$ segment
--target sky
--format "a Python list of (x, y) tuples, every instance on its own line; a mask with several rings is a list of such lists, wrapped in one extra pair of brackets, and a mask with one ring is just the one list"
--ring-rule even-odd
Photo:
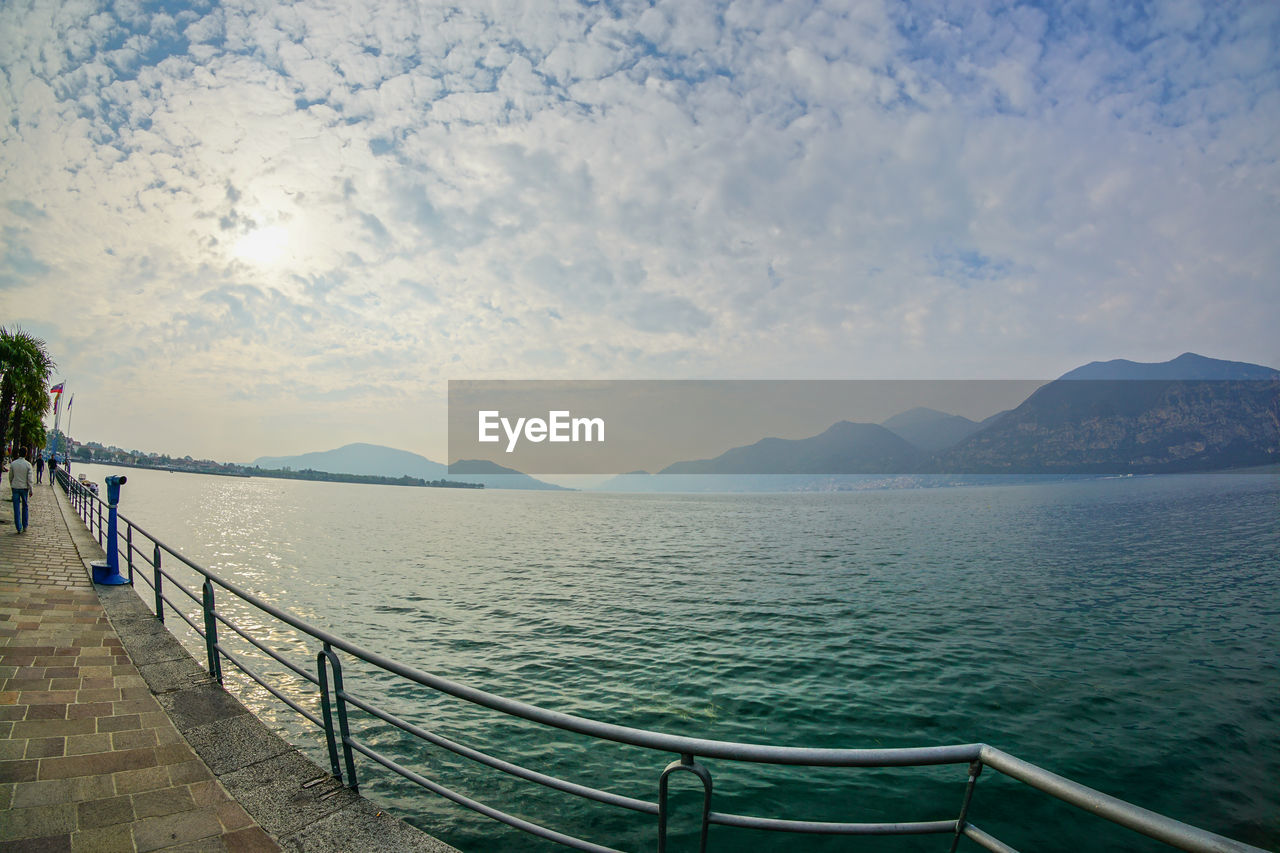
[(233, 461), (333, 448), (360, 440), (445, 458), (449, 379), (1047, 379), (1095, 359), (1166, 360), (1186, 351), (1280, 367), (1280, 5), (1273, 1), (1190, 3), (790, 2), (425, 2), (5, 2), (0, 18), (0, 322), (43, 336), (73, 399), (72, 437), (125, 447)]

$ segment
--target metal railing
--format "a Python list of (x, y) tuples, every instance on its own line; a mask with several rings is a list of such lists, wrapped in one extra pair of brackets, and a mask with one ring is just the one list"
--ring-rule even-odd
[[(121, 515), (118, 532), (130, 582), (140, 579), (152, 589), (155, 615), (163, 623), (166, 605), (204, 641), (209, 676), (221, 683), (223, 659), (323, 732), (332, 776), (347, 787), (358, 791), (356, 754), (444, 798), (520, 830), (579, 850), (619, 853), (613, 848), (563, 833), (506, 812), (451, 789), (399, 763), (352, 732), (351, 707), (427, 743), (484, 766), (557, 791), (656, 818), (658, 851), (667, 847), (670, 779), (677, 773), (688, 773), (702, 785), (699, 850), (707, 850), (710, 825), (779, 832), (859, 836), (942, 835), (953, 853), (962, 837), (997, 853), (1015, 850), (973, 823), (968, 816), (976, 782), (986, 767), (1093, 815), (1182, 850), (1221, 853), (1262, 849), (1197, 828), (1080, 784), (983, 743), (907, 748), (861, 749), (800, 748), (700, 739), (611, 724), (558, 712), (490, 693), (399, 663), (317, 627), (201, 567)], [(657, 772), (657, 801), (631, 797), (552, 776), (500, 759), (425, 729), (351, 692), (344, 684), (341, 653), (419, 686), (507, 715), (587, 737), (677, 756)], [(962, 765), (968, 771), (957, 816), (940, 820), (895, 822), (820, 822), (719, 812), (713, 809), (713, 783), (709, 769), (699, 759), (828, 768), (888, 768)], [(314, 672), (253, 637), (219, 610), (217, 594), (222, 591), (318, 642)], [(316, 689), (314, 711), (286, 693), (220, 639), (221, 625)], [(109, 511), (98, 496), (60, 470), (56, 474), (76, 512), (102, 545)], [(165, 565), (165, 554), (203, 578), (199, 593), (181, 583)], [(200, 608), (202, 619), (190, 618), (170, 596), (176, 590)]]

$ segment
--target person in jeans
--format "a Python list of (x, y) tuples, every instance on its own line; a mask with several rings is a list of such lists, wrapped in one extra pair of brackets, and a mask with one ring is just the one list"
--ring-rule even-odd
[(43, 454), (37, 451), (35, 457), (36, 484), (40, 484), (42, 482), (43, 474), (45, 466), (45, 462)]
[(30, 490), (33, 485), (33, 466), (26, 460), (24, 450), (19, 449), (17, 457), (11, 461), (9, 468), (9, 483), (11, 487), (15, 526), (19, 534), (24, 532), (28, 524), (28, 501)]

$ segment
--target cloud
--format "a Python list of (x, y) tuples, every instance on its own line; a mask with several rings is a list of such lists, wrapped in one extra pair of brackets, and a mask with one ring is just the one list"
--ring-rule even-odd
[(25, 238), (25, 230), (9, 226), (0, 231), (7, 248), (0, 257), (0, 288), (12, 288), (36, 279), (41, 278), (49, 272), (49, 266), (35, 257), (30, 247), (21, 243)]
[(1052, 375), (1098, 357), (1165, 358), (1186, 350), (1274, 364), (1276, 242), (1280, 95), (1275, 4), (1168, 3), (1149, 8), (1069, 5), (688, 2), (492, 4), (484, 10), (430, 3), (317, 0), (278, 4), (168, 4), (164, 12), (95, 2), (0, 8), (3, 112), (0, 274), (9, 315), (50, 328), (67, 373), (110, 386), (126, 373), (135, 405), (156, 405), (146, 388), (200, 385), (210, 406), (231, 392), (241, 417), (255, 406), (307, 413), (308, 446), (379, 436), (333, 433), (356, 426), (324, 400), (374, 408), (390, 386), (405, 408), (385, 441), (410, 446), (448, 376), (940, 376)]

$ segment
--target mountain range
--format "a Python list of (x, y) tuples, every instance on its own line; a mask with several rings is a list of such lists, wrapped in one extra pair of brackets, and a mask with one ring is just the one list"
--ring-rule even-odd
[[(637, 472), (616, 476), (598, 488), (614, 491), (672, 491), (843, 488), (860, 478), (944, 475), (1021, 474), (1098, 474), (1209, 471), (1280, 463), (1280, 370), (1186, 353), (1167, 362), (1143, 363), (1120, 359), (1083, 365), (1038, 388), (1017, 407), (978, 421), (928, 408), (913, 408), (877, 424), (840, 421), (815, 436), (801, 439), (766, 438), (707, 459), (675, 462), (655, 475)], [(329, 451), (255, 460), (259, 467), (448, 480), (481, 483), (489, 488), (562, 489), (487, 460), (461, 461), (450, 467), (415, 453), (359, 442)]]
[(353, 443), (333, 450), (313, 452), (292, 456), (257, 458), (253, 464), (262, 468), (302, 470), (307, 469), (339, 474), (361, 474), (393, 477), (410, 476), (430, 481), (441, 480), (483, 484), (487, 488), (534, 490), (560, 490), (564, 487), (541, 481), (520, 472), (481, 459), (457, 462), (452, 473), (449, 467), (412, 452), (366, 443)]
[(733, 488), (780, 488), (843, 487), (837, 478), (858, 475), (1104, 474), (1209, 471), (1280, 463), (1280, 370), (1186, 353), (1165, 363), (1141, 363), (1121, 359), (1084, 365), (1039, 388), (1018, 406), (979, 422), (931, 409), (917, 407), (878, 424), (837, 423), (819, 435), (797, 440), (770, 438), (729, 450), (714, 458), (673, 463), (654, 476), (638, 472), (613, 478), (603, 488), (637, 490), (663, 489), (664, 480), (682, 490), (714, 487), (713, 482), (690, 480), (691, 475), (727, 475), (735, 478)]
[(930, 457), (921, 470), (942, 473), (1047, 473), (1094, 474), (1210, 471), (1280, 463), (1280, 371), (1255, 365), (1216, 360), (1187, 352), (1168, 363), (1143, 364), (1121, 360), (1087, 364), (1034, 391), (1022, 404), (955, 445)]

